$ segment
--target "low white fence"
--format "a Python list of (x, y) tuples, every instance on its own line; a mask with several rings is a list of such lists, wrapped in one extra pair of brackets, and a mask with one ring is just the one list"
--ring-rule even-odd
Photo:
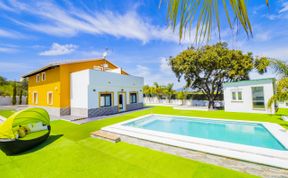
[[(162, 105), (160, 104), (167, 105), (179, 105), (196, 106), (208, 106), (208, 100), (195, 100), (189, 99), (185, 100), (173, 99), (169, 101), (168, 99), (159, 99), (155, 97), (144, 97), (144, 103), (147, 104), (157, 104)], [(215, 107), (222, 107), (224, 106), (224, 102), (222, 101), (215, 101)]]
[[(8, 96), (0, 96), (0, 106), (3, 106), (12, 105), (12, 97)], [(26, 104), (26, 96), (22, 96), (22, 103), (20, 104), (24, 105)], [(16, 96), (16, 101), (17, 99), (16, 105), (18, 105), (19, 103), (19, 96)]]

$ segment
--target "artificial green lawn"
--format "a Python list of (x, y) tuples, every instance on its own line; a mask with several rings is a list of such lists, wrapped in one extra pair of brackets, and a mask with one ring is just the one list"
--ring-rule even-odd
[(14, 113), (16, 111), (10, 110), (0, 110), (0, 115), (4, 117), (8, 117)]
[[(105, 126), (130, 119), (147, 114), (157, 113), (160, 114), (169, 114), (233, 119), (273, 122), (281, 125), (287, 127), (287, 124), (279, 119), (280, 115), (247, 114), (243, 113), (226, 113), (223, 111), (212, 111), (208, 112), (202, 111), (191, 111), (175, 110), (170, 107), (156, 107), (129, 113), (101, 120), (90, 122), (86, 124), (78, 125), (61, 120), (51, 121), (52, 133), (49, 139), (43, 144), (30, 151), (20, 155), (14, 156), (7, 156), (2, 152), (0, 152), (0, 177), (7, 178), (12, 177), (39, 178), (43, 177), (47, 178), (68, 177), (106, 177), (110, 178), (115, 177), (121, 177), (125, 178), (136, 177), (159, 178), (163, 177), (180, 178), (206, 178), (213, 177), (217, 178), (232, 177), (253, 177), (253, 176), (216, 166), (199, 162), (152, 150), (142, 147), (121, 142), (116, 144), (94, 138), (90, 138), (90, 132), (97, 130)], [(0, 111), (0, 115), (9, 116), (7, 109), (6, 111)]]

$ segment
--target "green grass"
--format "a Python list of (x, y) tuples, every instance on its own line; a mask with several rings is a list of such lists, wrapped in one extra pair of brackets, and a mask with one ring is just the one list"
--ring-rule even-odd
[[(109, 125), (144, 115), (153, 113), (192, 116), (211, 117), (229, 119), (247, 120), (271, 122), (280, 124), (287, 128), (287, 124), (280, 120), (280, 114), (276, 115), (253, 114), (237, 113), (227, 113), (223, 111), (212, 111), (208, 112), (202, 111), (191, 111), (175, 110), (170, 107), (156, 107), (145, 110), (143, 110), (101, 120), (90, 122), (86, 124), (78, 125), (61, 120), (51, 121), (52, 133), (49, 139), (43, 144), (24, 154), (13, 156), (7, 156), (0, 151), (0, 173), (1, 177), (9, 178), (16, 177), (31, 178), (80, 177), (115, 177), (132, 178), (136, 177), (159, 178), (172, 178), (179, 177), (184, 178), (188, 177), (199, 178), (250, 177), (254, 176), (238, 172), (221, 167), (195, 161), (134, 145), (122, 142), (115, 144), (94, 138), (90, 138), (90, 132), (97, 130), (105, 126)], [(7, 117), (14, 112), (5, 110), (7, 111), (0, 111), (0, 115)], [(287, 111), (283, 110), (284, 114)]]
[(4, 117), (8, 117), (14, 113), (16, 111), (10, 110), (0, 110), (0, 115)]

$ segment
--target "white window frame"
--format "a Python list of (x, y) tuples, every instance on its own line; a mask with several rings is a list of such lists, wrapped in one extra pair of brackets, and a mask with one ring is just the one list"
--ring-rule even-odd
[(47, 80), (46, 79), (46, 72), (42, 72), (41, 75), (42, 82), (43, 81)]
[[(232, 102), (242, 102), (243, 100), (243, 91), (241, 90), (231, 90), (231, 98)], [(236, 99), (233, 99), (233, 93), (235, 93)], [(241, 93), (241, 101), (239, 98), (239, 93)]]
[[(46, 97), (47, 101), (48, 106), (49, 105), (53, 105), (54, 101), (54, 95), (52, 91), (48, 91), (47, 94), (47, 99)], [(49, 101), (49, 97), (50, 93), (52, 95), (51, 100), (51, 104)]]
[[(33, 93), (32, 98), (33, 105), (34, 104), (38, 104), (38, 100), (39, 96), (38, 92), (33, 92), (32, 95)], [(35, 95), (36, 93), (37, 97), (35, 99)]]
[(37, 74), (36, 77), (36, 83), (39, 83), (41, 79), (41, 78), (40, 74)]

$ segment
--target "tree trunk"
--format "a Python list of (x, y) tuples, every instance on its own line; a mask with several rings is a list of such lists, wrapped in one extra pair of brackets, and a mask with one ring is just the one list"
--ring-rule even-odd
[(208, 105), (208, 109), (210, 110), (214, 109), (214, 100), (209, 100)]

